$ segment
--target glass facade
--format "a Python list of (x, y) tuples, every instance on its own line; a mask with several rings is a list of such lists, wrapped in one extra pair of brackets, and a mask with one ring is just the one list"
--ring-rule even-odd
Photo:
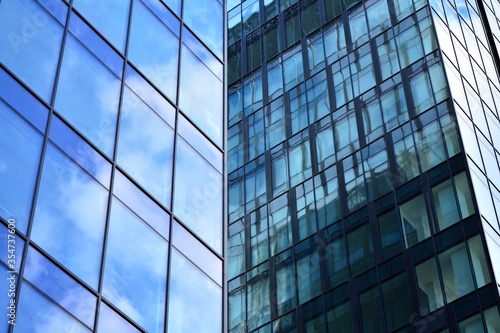
[(226, 152), (225, 3), (219, 0), (201, 1), (118, 0), (108, 1), (78, 0), (1, 0), (0, 5), (0, 290), (0, 303), (3, 309), (0, 332), (100, 332), (227, 332), (227, 285), (225, 277), (226, 237)]
[(229, 332), (317, 332), (498, 332), (500, 325), (500, 222), (500, 150), (500, 83), (500, 7), (497, 0), (346, 0), (232, 0), (227, 2), (228, 40), (228, 252)]

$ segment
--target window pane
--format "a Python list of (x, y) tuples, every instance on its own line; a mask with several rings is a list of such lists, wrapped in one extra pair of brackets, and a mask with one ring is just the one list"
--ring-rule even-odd
[(437, 269), (436, 260), (433, 258), (415, 267), (418, 283), (418, 294), (419, 298), (421, 315), (425, 315), (444, 305), (444, 301), (440, 282)]
[[(191, 0), (187, 1), (184, 1), (184, 21), (216, 55), (219, 59), (223, 59), (223, 5), (217, 0)], [(210, 18), (205, 20), (199, 20), (203, 17)]]
[[(31, 236), (33, 240), (53, 257), (79, 276), (93, 288), (97, 288), (101, 260), (108, 195), (107, 190), (53, 145), (49, 144), (47, 148), (44, 165)], [(65, 227), (61, 228), (62, 223)]]
[[(211, 70), (187, 47), (183, 44), (182, 51), (182, 63), (180, 85), (179, 105), (182, 110), (191, 119), (213, 140), (220, 146), (222, 145), (223, 93), (223, 84)], [(203, 49), (203, 46), (197, 43), (196, 47)], [(218, 61), (214, 58), (208, 61), (217, 62)], [(217, 63), (218, 67), (222, 66)], [(205, 54), (209, 57), (213, 56)]]
[[(153, 14), (142, 1), (135, 0), (130, 34), (129, 57), (133, 64), (143, 73), (165, 94), (174, 101), (176, 100), (178, 56), (179, 42), (175, 34), (178, 27), (172, 26), (173, 31), (165, 24), (165, 20), (169, 19), (171, 15), (166, 8), (159, 13)], [(154, 14), (162, 14), (163, 22)], [(171, 18), (175, 23), (172, 24), (179, 24), (176, 19)], [(156, 6), (156, 10), (160, 10), (162, 6)]]
[[(130, 0), (93, 1), (91, 0), (75, 0), (72, 5), (93, 25), (122, 52), (124, 52), (126, 39), (126, 35), (128, 23), (128, 17), (130, 4)], [(108, 15), (111, 11), (114, 15)]]
[(419, 196), (403, 204), (399, 207), (406, 248), (410, 247), (425, 239), (430, 236), (430, 231), (426, 208), (423, 195), (419, 195)]
[(113, 154), (120, 87), (120, 79), (103, 62), (88, 50), (88, 45), (84, 45), (72, 34), (68, 34), (65, 47), (55, 106), (56, 110), (88, 138), (94, 142), (101, 150), (109, 156)]
[[(332, 25), (324, 30), (324, 38), (325, 56), (327, 59), (328, 64), (331, 64), (347, 53), (346, 49), (346, 45), (344, 27), (341, 21), (332, 23)], [(328, 1), (337, 2), (336, 0), (326, 0)]]
[(142, 186), (168, 208), (170, 206), (173, 148), (174, 133), (172, 128), (166, 123), (135, 94), (129, 89), (125, 87), (120, 124), (120, 132), (117, 157), (117, 163)]
[(443, 279), (447, 302), (451, 302), (460, 297), (474, 290), (474, 287), (471, 270), (464, 242), (438, 255)]
[(340, 332), (345, 333), (354, 332), (353, 324), (352, 320), (351, 303), (350, 301), (347, 302), (339, 305), (327, 312), (328, 328), (329, 332)]
[(326, 245), (326, 258), (327, 272), (329, 280), (329, 284), (330, 288), (336, 287), (346, 281), (348, 277), (348, 273), (347, 264), (345, 239), (342, 237), (337, 239)]
[(286, 194), (276, 199), (269, 204), (270, 208), (269, 217), (269, 234), (271, 255), (278, 253), (292, 245), (292, 231), (290, 211), (288, 201), (288, 197)]
[(173, 267), (170, 278), (169, 309), (168, 332), (190, 333), (195, 332), (220, 333), (222, 329), (222, 289), (214, 282), (178, 251), (174, 249), (172, 253), (172, 259), (171, 267)]
[(50, 102), (54, 84), (55, 74), (59, 56), (63, 32), (63, 28), (60, 22), (66, 18), (67, 7), (59, 1), (45, 1), (48, 8), (44, 8), (38, 1), (14, 0), (16, 1), (2, 1), (0, 5), (0, 45), (4, 45), (0, 50), (0, 61), (4, 64), (46, 101)]
[(355, 276), (364, 271), (370, 268), (375, 264), (375, 260), (373, 250), (373, 243), (371, 235), (370, 224), (365, 224), (365, 225), (348, 234), (347, 237), (349, 257), (349, 261), (351, 269), (351, 276)]
[(485, 311), (484, 310), (484, 315), (488, 333), (492, 333), (499, 332), (500, 330), (500, 316), (499, 307), (495, 306)]
[(16, 218), (16, 229), (26, 234), (33, 196), (33, 193), (37, 176), (43, 137), (40, 134), (0, 100), (0, 145), (2, 148), (2, 154), (0, 158), (0, 182), (5, 190), (0, 191), (0, 215), (5, 219)]
[(379, 33), (390, 27), (391, 24), (390, 19), (389, 11), (386, 0), (378, 0), (380, 1), (368, 2), (366, 5), (367, 9), (366, 9), (368, 21), (370, 29), (370, 35), (375, 36)]
[(458, 199), (459, 204), (462, 217), (463, 219), (471, 215), (475, 212), (472, 196), (466, 174), (465, 172), (455, 176), (454, 178)]
[(383, 317), (381, 312), (382, 308), (380, 303), (380, 299), (378, 287), (375, 287), (364, 293), (360, 295), (359, 301), (360, 303), (360, 308), (362, 323), (365, 332), (384, 332), (383, 323), (382, 321)]
[(247, 288), (247, 302), (248, 306), (247, 310), (248, 324), (248, 329), (251, 330), (269, 321), (270, 319), (270, 286), (268, 264), (267, 263), (255, 268), (247, 274), (247, 279), (248, 283)]
[(101, 303), (99, 314), (98, 332), (110, 332), (133, 333), (140, 333), (140, 331), (135, 328), (117, 313), (105, 304)]
[(384, 258), (388, 258), (402, 251), (402, 246), (400, 230), (400, 225), (395, 211), (394, 209), (380, 216), (379, 217), (379, 223), (381, 242)]
[(190, 145), (182, 138), (178, 136), (177, 145), (174, 210), (175, 214), (193, 231), (212, 247), (217, 253), (222, 253), (222, 175), (213, 167)]
[(402, 274), (382, 284), (382, 291), (384, 304), (387, 329), (391, 332), (400, 327), (408, 323), (411, 319), (412, 309), (410, 295), (408, 291), (410, 288), (405, 274)]
[(477, 289), (491, 282), (491, 278), (490, 275), (487, 261), (482, 244), (481, 238), (479, 235), (472, 238), (468, 241), (471, 259), (472, 260), (473, 270), (476, 279)]
[(368, 32), (366, 20), (365, 13), (363, 6), (361, 6), (349, 13), (349, 22), (351, 34), (351, 40), (354, 48), (358, 47), (368, 40)]
[[(112, 205), (106, 253), (106, 260), (103, 284), (103, 296), (149, 332), (162, 332), (164, 323), (168, 243), (120, 202), (114, 198)], [(137, 241), (139, 236), (142, 241)]]
[(37, 332), (60, 332), (83, 333), (90, 333), (91, 331), (80, 322), (38, 292), (28, 283), (24, 283), (20, 296), (17, 317), (15, 323), (15, 333), (25, 333), (32, 332), (35, 327)]
[(450, 179), (432, 188), (432, 190), (436, 212), (438, 220), (439, 227), (441, 230), (446, 228), (454, 224), (459, 221), (458, 209), (452, 185), (451, 179)]
[(305, 256), (297, 259), (297, 286), (298, 290), (299, 304), (302, 304), (315, 297), (320, 294), (321, 290), (320, 270), (319, 263), (318, 251), (315, 249), (309, 253)]
[(281, 254), (276, 258), (280, 261), (276, 265), (276, 288), (277, 286), (276, 296), (278, 315), (288, 312), (297, 306), (297, 299), (296, 292), (297, 288), (295, 278), (294, 267), (290, 251)]

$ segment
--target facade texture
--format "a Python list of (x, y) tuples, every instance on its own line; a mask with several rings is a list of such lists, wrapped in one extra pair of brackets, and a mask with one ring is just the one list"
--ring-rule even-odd
[(497, 0), (345, 0), (236, 0), (228, 1), (228, 167), (229, 219), (228, 252), (229, 332), (318, 332), (500, 332), (500, 167), (500, 77), (500, 6)]
[(225, 233), (225, 96), (224, 60), (225, 56), (225, 4), (218, 0), (105, 0), (0, 0), (0, 293), (1, 315), (0, 332), (100, 332), (198, 332), (221, 333), (225, 331), (226, 290), (224, 281)]

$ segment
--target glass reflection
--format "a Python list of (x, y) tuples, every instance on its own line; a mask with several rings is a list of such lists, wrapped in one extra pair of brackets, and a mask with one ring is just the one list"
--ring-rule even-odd
[(169, 313), (168, 332), (185, 333), (199, 332), (210, 333), (220, 333), (222, 329), (222, 289), (205, 275), (186, 258), (174, 249), (172, 253), (172, 261), (171, 266), (176, 268), (171, 271), (169, 302)]
[(34, 241), (52, 256), (80, 277), (93, 288), (97, 288), (101, 257), (108, 191), (74, 163), (65, 155), (50, 143), (47, 148), (43, 171), (32, 230), (31, 237)]
[(0, 61), (15, 73), (19, 78), (25, 82), (46, 101), (50, 101), (52, 93), (62, 38), (63, 28), (54, 16), (58, 18), (66, 16), (67, 7), (59, 1), (45, 1), (54, 13), (49, 12), (37, 1), (14, 0), (16, 1), (4, 1), (0, 2), (0, 49)]
[(23, 286), (19, 301), (19, 305), (14, 333), (35, 333), (58, 332), (85, 333), (92, 332), (80, 322), (36, 291), (30, 284), (25, 282)]
[[(192, 120), (213, 140), (220, 146), (222, 145), (223, 97), (223, 84), (188, 47), (182, 46), (182, 58), (181, 81), (179, 101), (179, 106), (185, 113)], [(203, 47), (198, 44), (197, 47)]]
[(109, 231), (103, 286), (103, 295), (117, 307), (149, 332), (163, 332), (164, 321), (168, 246), (167, 242), (117, 200), (113, 200)]
[(175, 182), (174, 212), (185, 224), (215, 250), (220, 254), (222, 250), (222, 175), (218, 172), (183, 139), (180, 136), (177, 141), (177, 148)]
[(120, 135), (118, 145), (117, 163), (126, 171), (141, 185), (166, 206), (170, 207), (174, 130), (167, 124), (127, 87), (124, 92), (122, 111), (120, 122)]
[[(184, 21), (202, 40), (216, 55), (219, 59), (223, 59), (223, 5), (217, 0), (190, 0), (184, 2)], [(199, 18), (211, 18), (203, 20)]]
[(106, 333), (109, 332), (132, 333), (140, 333), (140, 331), (134, 327), (118, 314), (105, 304), (101, 303), (99, 314), (98, 332), (102, 332)]
[[(134, 6), (131, 31), (130, 34), (129, 57), (133, 64), (153, 82), (162, 92), (175, 101), (176, 97), (177, 81), (178, 47), (178, 39), (173, 31), (149, 9), (142, 1), (136, 0)], [(168, 20), (172, 14), (162, 5), (154, 7)]]
[[(130, 3), (130, 0), (110, 0), (104, 1), (82, 0), (75, 0), (72, 5), (84, 15), (87, 20), (93, 25), (121, 51), (123, 52), (125, 48), (126, 36)], [(108, 15), (111, 11), (114, 15)]]
[(4, 219), (15, 218), (17, 230), (25, 233), (27, 228), (40, 157), (42, 142), (42, 136), (38, 132), (19, 117), (13, 110), (8, 107), (0, 100), (0, 147), (2, 147), (2, 152), (0, 155), (0, 182), (3, 188), (11, 190), (0, 191), (0, 214)]
[(97, 58), (89, 52), (87, 48), (71, 34), (68, 34), (61, 71), (55, 105), (56, 110), (86, 136), (94, 142), (108, 156), (112, 156), (120, 87), (120, 80)]

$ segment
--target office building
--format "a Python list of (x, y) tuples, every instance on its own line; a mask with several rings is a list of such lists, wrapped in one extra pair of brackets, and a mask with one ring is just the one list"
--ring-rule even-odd
[(110, 332), (199, 332), (220, 333), (226, 330), (224, 261), (225, 253), (225, 93), (225, 3), (221, 0), (105, 0), (0, 0), (0, 7), (0, 276), (1, 332), (19, 333)]
[(245, 0), (232, 0), (227, 2), (228, 36), (228, 250), (229, 332), (314, 332), (318, 333), (349, 332), (500, 332), (500, 168), (500, 80), (500, 6), (497, 0)]

